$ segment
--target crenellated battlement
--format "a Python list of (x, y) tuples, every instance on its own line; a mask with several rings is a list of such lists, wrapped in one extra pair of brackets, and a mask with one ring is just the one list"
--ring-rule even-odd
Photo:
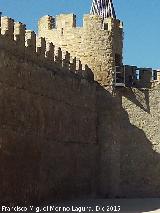
[[(160, 71), (149, 68), (142, 68), (123, 64), (123, 23), (117, 19), (111, 0), (106, 2), (106, 20), (96, 15), (84, 15), (82, 28), (76, 25), (76, 16), (72, 14), (61, 14), (57, 16), (44, 16), (39, 20), (38, 35), (33, 31), (26, 29), (25, 23), (17, 22), (6, 16), (0, 17), (0, 145), (0, 153), (1, 165), (0, 174), (1, 178), (0, 185), (0, 201), (8, 206), (22, 203), (22, 205), (47, 203), (54, 198), (58, 200), (91, 198), (111, 198), (156, 197), (160, 197), (160, 180), (159, 176), (160, 166), (159, 160), (160, 146)], [(95, 1), (95, 5), (103, 2)]]
[[(84, 15), (83, 20), (83, 27), (77, 27), (76, 22), (76, 16), (73, 14), (61, 14), (55, 17), (47, 15), (42, 17), (39, 21), (39, 36), (33, 31), (26, 29), (26, 25), (20, 22), (15, 22), (12, 18), (2, 15), (0, 23), (1, 27), (0, 32), (0, 42), (1, 48), (5, 48), (11, 53), (26, 60), (30, 60), (39, 66), (43, 66), (51, 70), (59, 70), (65, 75), (73, 74), (79, 78), (84, 78), (90, 81), (96, 80), (105, 87), (114, 85), (115, 71), (115, 66), (123, 66), (122, 61), (123, 33), (123, 24), (119, 19), (107, 18), (102, 23), (102, 17), (95, 15)], [(137, 66), (133, 73), (132, 65), (128, 69), (126, 65), (126, 72), (125, 76), (126, 86), (130, 85), (131, 77), (136, 84), (141, 87), (145, 87), (153, 83), (152, 74), (150, 70), (144, 72), (143, 68), (139, 70), (139, 79), (136, 79)], [(154, 83), (159, 81), (159, 75), (157, 74)]]
[[(88, 14), (84, 15), (83, 20), (83, 27), (77, 27), (76, 20), (76, 16), (73, 14), (61, 14), (55, 17), (51, 16), (44, 16), (39, 20), (38, 27), (38, 35), (41, 37), (45, 37), (46, 41), (53, 42), (55, 46), (59, 46), (63, 51), (68, 51), (72, 57), (76, 57), (80, 59), (81, 63), (84, 65), (86, 64), (94, 73), (95, 80), (105, 87), (110, 89), (113, 85), (113, 81), (114, 75), (115, 65), (121, 65), (122, 63), (123, 34), (123, 25), (121, 21), (117, 19), (111, 18), (107, 18), (103, 21), (102, 17), (95, 15)], [(117, 55), (119, 60), (116, 60)]]
[(160, 73), (158, 70), (154, 70), (151, 68), (139, 68), (136, 66), (132, 66), (126, 65), (122, 68), (124, 69), (125, 77), (125, 86), (128, 87), (148, 88), (154, 87), (156, 85), (160, 83), (159, 73)]
[[(55, 17), (53, 16), (46, 15), (40, 18), (39, 23), (39, 32), (42, 28), (42, 30), (55, 30), (53, 29), (62, 30), (60, 29), (67, 30), (84, 30), (92, 28), (92, 30), (111, 31), (115, 29), (116, 28), (122, 29), (123, 27), (123, 23), (119, 20), (118, 19), (116, 20), (112, 18), (106, 18), (103, 22), (101, 17), (97, 15), (93, 15), (89, 14), (84, 15), (83, 19), (83, 23), (82, 27), (77, 27), (76, 19), (76, 15), (74, 14), (60, 14)], [(94, 29), (93, 27), (94, 24)]]
[(1, 34), (3, 35), (10, 40), (13, 40), (14, 36), (14, 20), (6, 16), (2, 17), (1, 18)]
[(60, 47), (56, 46), (51, 42), (46, 41), (46, 39), (42, 37), (38, 37), (35, 32), (30, 30), (26, 30), (26, 25), (20, 22), (16, 22), (12, 19), (6, 16), (1, 16), (1, 26), (0, 43), (0, 47), (7, 50), (14, 55), (27, 60), (32, 60), (32, 62), (37, 64), (37, 65), (46, 67), (51, 70), (61, 70), (64, 74), (68, 75), (69, 73), (73, 75), (73, 74), (79, 78), (85, 78), (86, 80), (93, 81), (93, 74), (89, 68), (83, 65), (84, 70), (79, 64), (82, 64), (78, 58), (72, 58), (68, 51), (62, 51)]

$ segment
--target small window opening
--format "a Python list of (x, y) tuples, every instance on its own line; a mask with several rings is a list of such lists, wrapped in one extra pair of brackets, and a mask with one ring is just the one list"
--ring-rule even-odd
[(103, 25), (104, 30), (108, 30), (108, 23), (104, 23), (104, 27)]
[(64, 33), (64, 29), (62, 27), (61, 31), (61, 35), (65, 34)]

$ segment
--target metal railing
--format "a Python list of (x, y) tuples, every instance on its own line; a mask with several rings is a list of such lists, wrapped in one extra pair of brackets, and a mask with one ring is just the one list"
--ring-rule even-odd
[(125, 66), (116, 66), (115, 69), (115, 86), (118, 87), (125, 87)]

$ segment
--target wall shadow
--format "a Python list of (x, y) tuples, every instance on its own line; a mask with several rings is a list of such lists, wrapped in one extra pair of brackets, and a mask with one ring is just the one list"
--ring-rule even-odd
[[(57, 143), (53, 140), (45, 140), (34, 134), (27, 139), (28, 132), (21, 137), (22, 132), (18, 132), (17, 125), (15, 128), (15, 132), (6, 130), (0, 131), (0, 135), (2, 141), (1, 146), (5, 145), (5, 150), (0, 150), (0, 159), (2, 163), (0, 170), (3, 179), (3, 183), (8, 185), (4, 185), (1, 193), (0, 200), (5, 195), (14, 197), (17, 201), (23, 192), (22, 183), (22, 179), (26, 184), (24, 187), (28, 190), (27, 199), (36, 202), (39, 195), (39, 188), (43, 188), (41, 199), (41, 204), (49, 202), (53, 203), (55, 199), (63, 200), (68, 199), (73, 199), (73, 196), (82, 198), (82, 187), (87, 198), (92, 198), (91, 191), (99, 198), (131, 198), (160, 197), (160, 155), (153, 150), (152, 142), (148, 140), (144, 131), (131, 124), (128, 114), (124, 109), (122, 105), (122, 95), (126, 97), (143, 110), (149, 113), (150, 109), (149, 102), (149, 94), (147, 90), (142, 92), (142, 96), (137, 100), (138, 94), (135, 95), (132, 91), (116, 91), (112, 94), (110, 93), (97, 83), (97, 98), (96, 102), (97, 116), (97, 143), (93, 146), (89, 146), (85, 144), (75, 144), (71, 146), (68, 144), (61, 144), (61, 141)], [(6, 119), (7, 114), (2, 110), (0, 115), (2, 119), (6, 120), (5, 126), (14, 118)], [(5, 107), (4, 103), (1, 103), (2, 108), (6, 108), (6, 112), (13, 114), (13, 108), (11, 104), (9, 108)], [(59, 182), (55, 182), (51, 192), (46, 190), (53, 184), (55, 176)], [(39, 122), (39, 115), (35, 123), (38, 132), (40, 131)], [(27, 124), (30, 124), (34, 133), (33, 124), (35, 119), (29, 120)], [(146, 211), (154, 210), (154, 208), (146, 206)], [(37, 110), (34, 106), (31, 111), (36, 114)], [(40, 182), (41, 176), (45, 176), (44, 180)], [(11, 102), (10, 96), (6, 104)], [(70, 124), (71, 131), (75, 127)], [(14, 154), (8, 156), (7, 151)], [(18, 108), (15, 108), (16, 113), (19, 113)], [(146, 108), (143, 106), (143, 97)], [(34, 104), (31, 100), (30, 107)], [(89, 168), (94, 168), (89, 173)], [(58, 171), (61, 176), (56, 175)], [(40, 168), (43, 163), (43, 170)], [(62, 120), (66, 119), (62, 115)], [(18, 121), (15, 115), (15, 121)], [(66, 168), (69, 168), (65, 174)], [(21, 189), (20, 195), (18, 190)], [(46, 114), (49, 112), (46, 109)], [(45, 127), (47, 130), (47, 123)]]
[[(144, 131), (135, 126), (130, 123), (130, 119), (128, 114), (122, 106), (122, 95), (129, 99), (132, 103), (141, 108), (144, 112), (150, 113), (149, 92), (148, 90), (141, 90), (140, 88), (136, 94), (132, 88), (120, 91), (115, 91), (113, 96), (102, 87), (98, 86), (97, 108), (98, 110), (98, 135), (100, 146), (101, 165), (100, 170), (100, 189), (99, 194), (107, 198), (111, 197), (124, 198), (153, 198), (160, 197), (160, 180), (159, 176), (160, 172), (160, 154), (155, 151), (152, 142), (147, 137)], [(149, 206), (144, 210), (149, 211), (154, 210)], [(160, 209), (160, 204), (156, 207)], [(104, 183), (107, 179), (108, 184)], [(106, 189), (106, 194), (104, 190), (104, 189)]]
[(123, 96), (127, 98), (128, 100), (132, 101), (135, 105), (139, 107), (143, 110), (148, 113), (150, 113), (149, 96), (149, 89), (147, 88), (144, 89), (140, 88), (136, 88), (136, 89), (132, 87), (127, 87), (129, 88), (122, 88), (123, 94)]

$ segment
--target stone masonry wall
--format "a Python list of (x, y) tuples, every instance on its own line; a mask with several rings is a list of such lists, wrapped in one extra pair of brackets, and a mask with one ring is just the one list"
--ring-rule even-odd
[[(44, 200), (81, 197), (86, 196), (90, 198), (96, 195), (103, 197), (158, 197), (160, 193), (160, 183), (159, 174), (160, 168), (159, 121), (160, 89), (158, 85), (150, 89), (122, 88), (116, 89), (111, 93), (106, 89), (113, 80), (114, 53), (121, 53), (121, 40), (117, 41), (116, 48), (112, 43), (117, 33), (110, 30), (111, 24), (107, 24), (109, 30), (102, 30), (101, 21), (97, 16), (84, 16), (84, 28), (75, 28), (75, 16), (68, 15), (66, 19), (61, 15), (56, 23), (57, 29), (51, 30), (55, 24), (52, 17), (43, 17), (40, 21), (40, 34), (46, 32), (48, 40), (36, 36), (34, 32), (25, 29), (24, 24), (16, 23), (8, 17), (2, 17), (1, 23), (0, 46), (0, 153), (1, 164), (0, 169), (0, 201), (16, 200), (20, 202), (28, 200)], [(101, 84), (94, 81), (92, 70), (95, 72), (96, 78)], [(80, 57), (82, 62), (72, 57)], [(53, 40), (55, 45), (47, 42)], [(89, 66), (84, 68), (85, 63)]]
[[(80, 59), (83, 66), (87, 65), (93, 72), (96, 80), (102, 85), (107, 88), (113, 85), (113, 79), (115, 68), (115, 54), (120, 55), (121, 61), (122, 64), (122, 49), (123, 45), (122, 24), (119, 20), (115, 20), (111, 18), (105, 19), (105, 26), (102, 25), (102, 21), (101, 17), (94, 15), (85, 15), (83, 22), (83, 27), (76, 27), (76, 19), (75, 15), (71, 14), (62, 14), (58, 16), (57, 15), (56, 19), (50, 16), (46, 16), (42, 17), (39, 21), (39, 36), (44, 37), (49, 41), (60, 47), (65, 51), (69, 51), (72, 57), (76, 57)], [(56, 22), (56, 25), (52, 24)]]
[(159, 176), (160, 170), (160, 133), (159, 129), (160, 125), (160, 118), (159, 114), (160, 108), (160, 86), (158, 85), (151, 89), (139, 88), (117, 88), (113, 94), (108, 93), (105, 89), (101, 87), (97, 88), (97, 94), (98, 132), (98, 141), (100, 148), (100, 162), (99, 175), (100, 185), (99, 192), (104, 197), (122, 197), (126, 198), (153, 197), (160, 197), (160, 180)]
[(126, 89), (121, 93), (122, 97), (122, 105), (127, 114), (129, 120), (131, 125), (127, 125), (124, 118), (121, 122), (121, 129), (123, 136), (124, 134), (123, 140), (121, 143), (121, 194), (127, 197), (158, 197), (160, 194), (160, 180), (159, 176), (160, 168), (160, 133), (159, 129), (160, 125), (160, 89), (159, 85), (158, 85), (151, 89)]
[[(44, 39), (37, 40), (34, 33), (24, 29), (19, 22), (18, 29), (11, 18), (6, 17), (2, 17), (2, 25), (0, 39), (0, 92), (1, 96), (0, 101), (0, 161), (1, 159), (0, 174), (1, 178), (0, 185), (0, 200), (9, 202), (15, 200), (19, 202), (29, 200), (33, 201), (38, 200), (45, 200), (62, 198), (72, 196), (81, 196), (92, 195), (95, 191), (97, 156), (97, 133), (96, 90), (96, 83), (88, 80), (77, 72), (72, 70), (67, 69), (67, 63), (60, 58), (60, 48), (58, 55), (53, 55), (51, 43), (46, 49)], [(16, 31), (16, 36), (12, 33)], [(53, 62), (53, 56), (56, 58)]]

